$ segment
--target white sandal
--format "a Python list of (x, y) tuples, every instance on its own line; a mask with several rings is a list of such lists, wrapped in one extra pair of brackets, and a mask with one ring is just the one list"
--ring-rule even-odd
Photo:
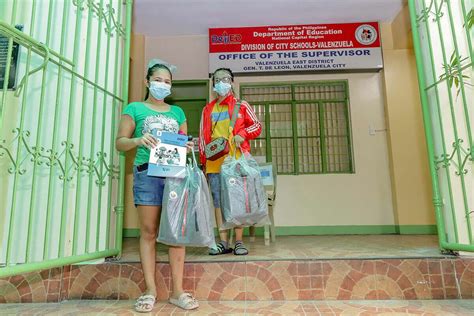
[(135, 311), (142, 313), (147, 313), (153, 310), (156, 301), (156, 297), (152, 295), (148, 294), (145, 294), (140, 296), (137, 300), (135, 304)]
[(187, 293), (184, 293), (180, 295), (178, 299), (172, 298), (169, 299), (169, 302), (174, 305), (179, 307), (185, 310), (193, 310), (198, 308), (199, 307), (199, 303), (198, 302), (191, 294)]

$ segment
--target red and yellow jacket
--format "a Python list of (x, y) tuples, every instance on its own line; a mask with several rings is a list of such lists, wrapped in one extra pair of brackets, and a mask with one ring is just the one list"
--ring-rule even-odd
[[(245, 101), (241, 100), (241, 103), (239, 113), (233, 129), (233, 135), (241, 135), (245, 140), (241, 145), (241, 150), (244, 152), (250, 152), (250, 147), (249, 140), (254, 139), (260, 135), (262, 127), (251, 106)], [(213, 108), (217, 101), (217, 99), (215, 99), (206, 105), (203, 110), (200, 125), (199, 147), (200, 157), (200, 161), (204, 166), (206, 162), (205, 151), (205, 147), (211, 140), (211, 131), (212, 125), (211, 116)], [(229, 117), (233, 117), (232, 116), (237, 100), (234, 95), (231, 94), (220, 103), (220, 105), (228, 104)]]

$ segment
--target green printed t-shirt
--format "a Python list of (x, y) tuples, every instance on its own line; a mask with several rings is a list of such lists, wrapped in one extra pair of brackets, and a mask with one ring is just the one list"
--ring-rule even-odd
[[(175, 133), (179, 133), (179, 128), (186, 120), (185, 114), (181, 108), (174, 105), (170, 105), (170, 110), (166, 112), (159, 112), (152, 109), (142, 102), (132, 102), (124, 109), (123, 114), (131, 117), (134, 121), (136, 125), (133, 135), (134, 138), (138, 138), (147, 133), (151, 134), (152, 130), (156, 129), (159, 131), (163, 131)], [(140, 165), (148, 162), (149, 160), (150, 150), (145, 146), (140, 145), (137, 149), (134, 165)]]

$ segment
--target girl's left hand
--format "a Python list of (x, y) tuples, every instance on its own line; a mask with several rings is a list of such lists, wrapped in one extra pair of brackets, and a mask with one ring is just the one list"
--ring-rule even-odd
[(189, 153), (193, 150), (194, 146), (194, 142), (193, 141), (188, 141), (186, 144), (188, 154)]
[(233, 138), (233, 140), (236, 146), (239, 147), (240, 147), (240, 145), (246, 140), (240, 135), (235, 135)]

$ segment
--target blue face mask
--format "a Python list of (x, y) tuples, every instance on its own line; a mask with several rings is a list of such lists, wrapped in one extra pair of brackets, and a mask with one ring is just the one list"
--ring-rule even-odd
[(151, 94), (155, 99), (160, 100), (164, 100), (167, 96), (171, 94), (171, 85), (167, 84), (168, 83), (152, 81), (149, 88)]
[(222, 96), (226, 96), (230, 91), (232, 87), (230, 83), (220, 82), (216, 83), (213, 89), (218, 95)]

